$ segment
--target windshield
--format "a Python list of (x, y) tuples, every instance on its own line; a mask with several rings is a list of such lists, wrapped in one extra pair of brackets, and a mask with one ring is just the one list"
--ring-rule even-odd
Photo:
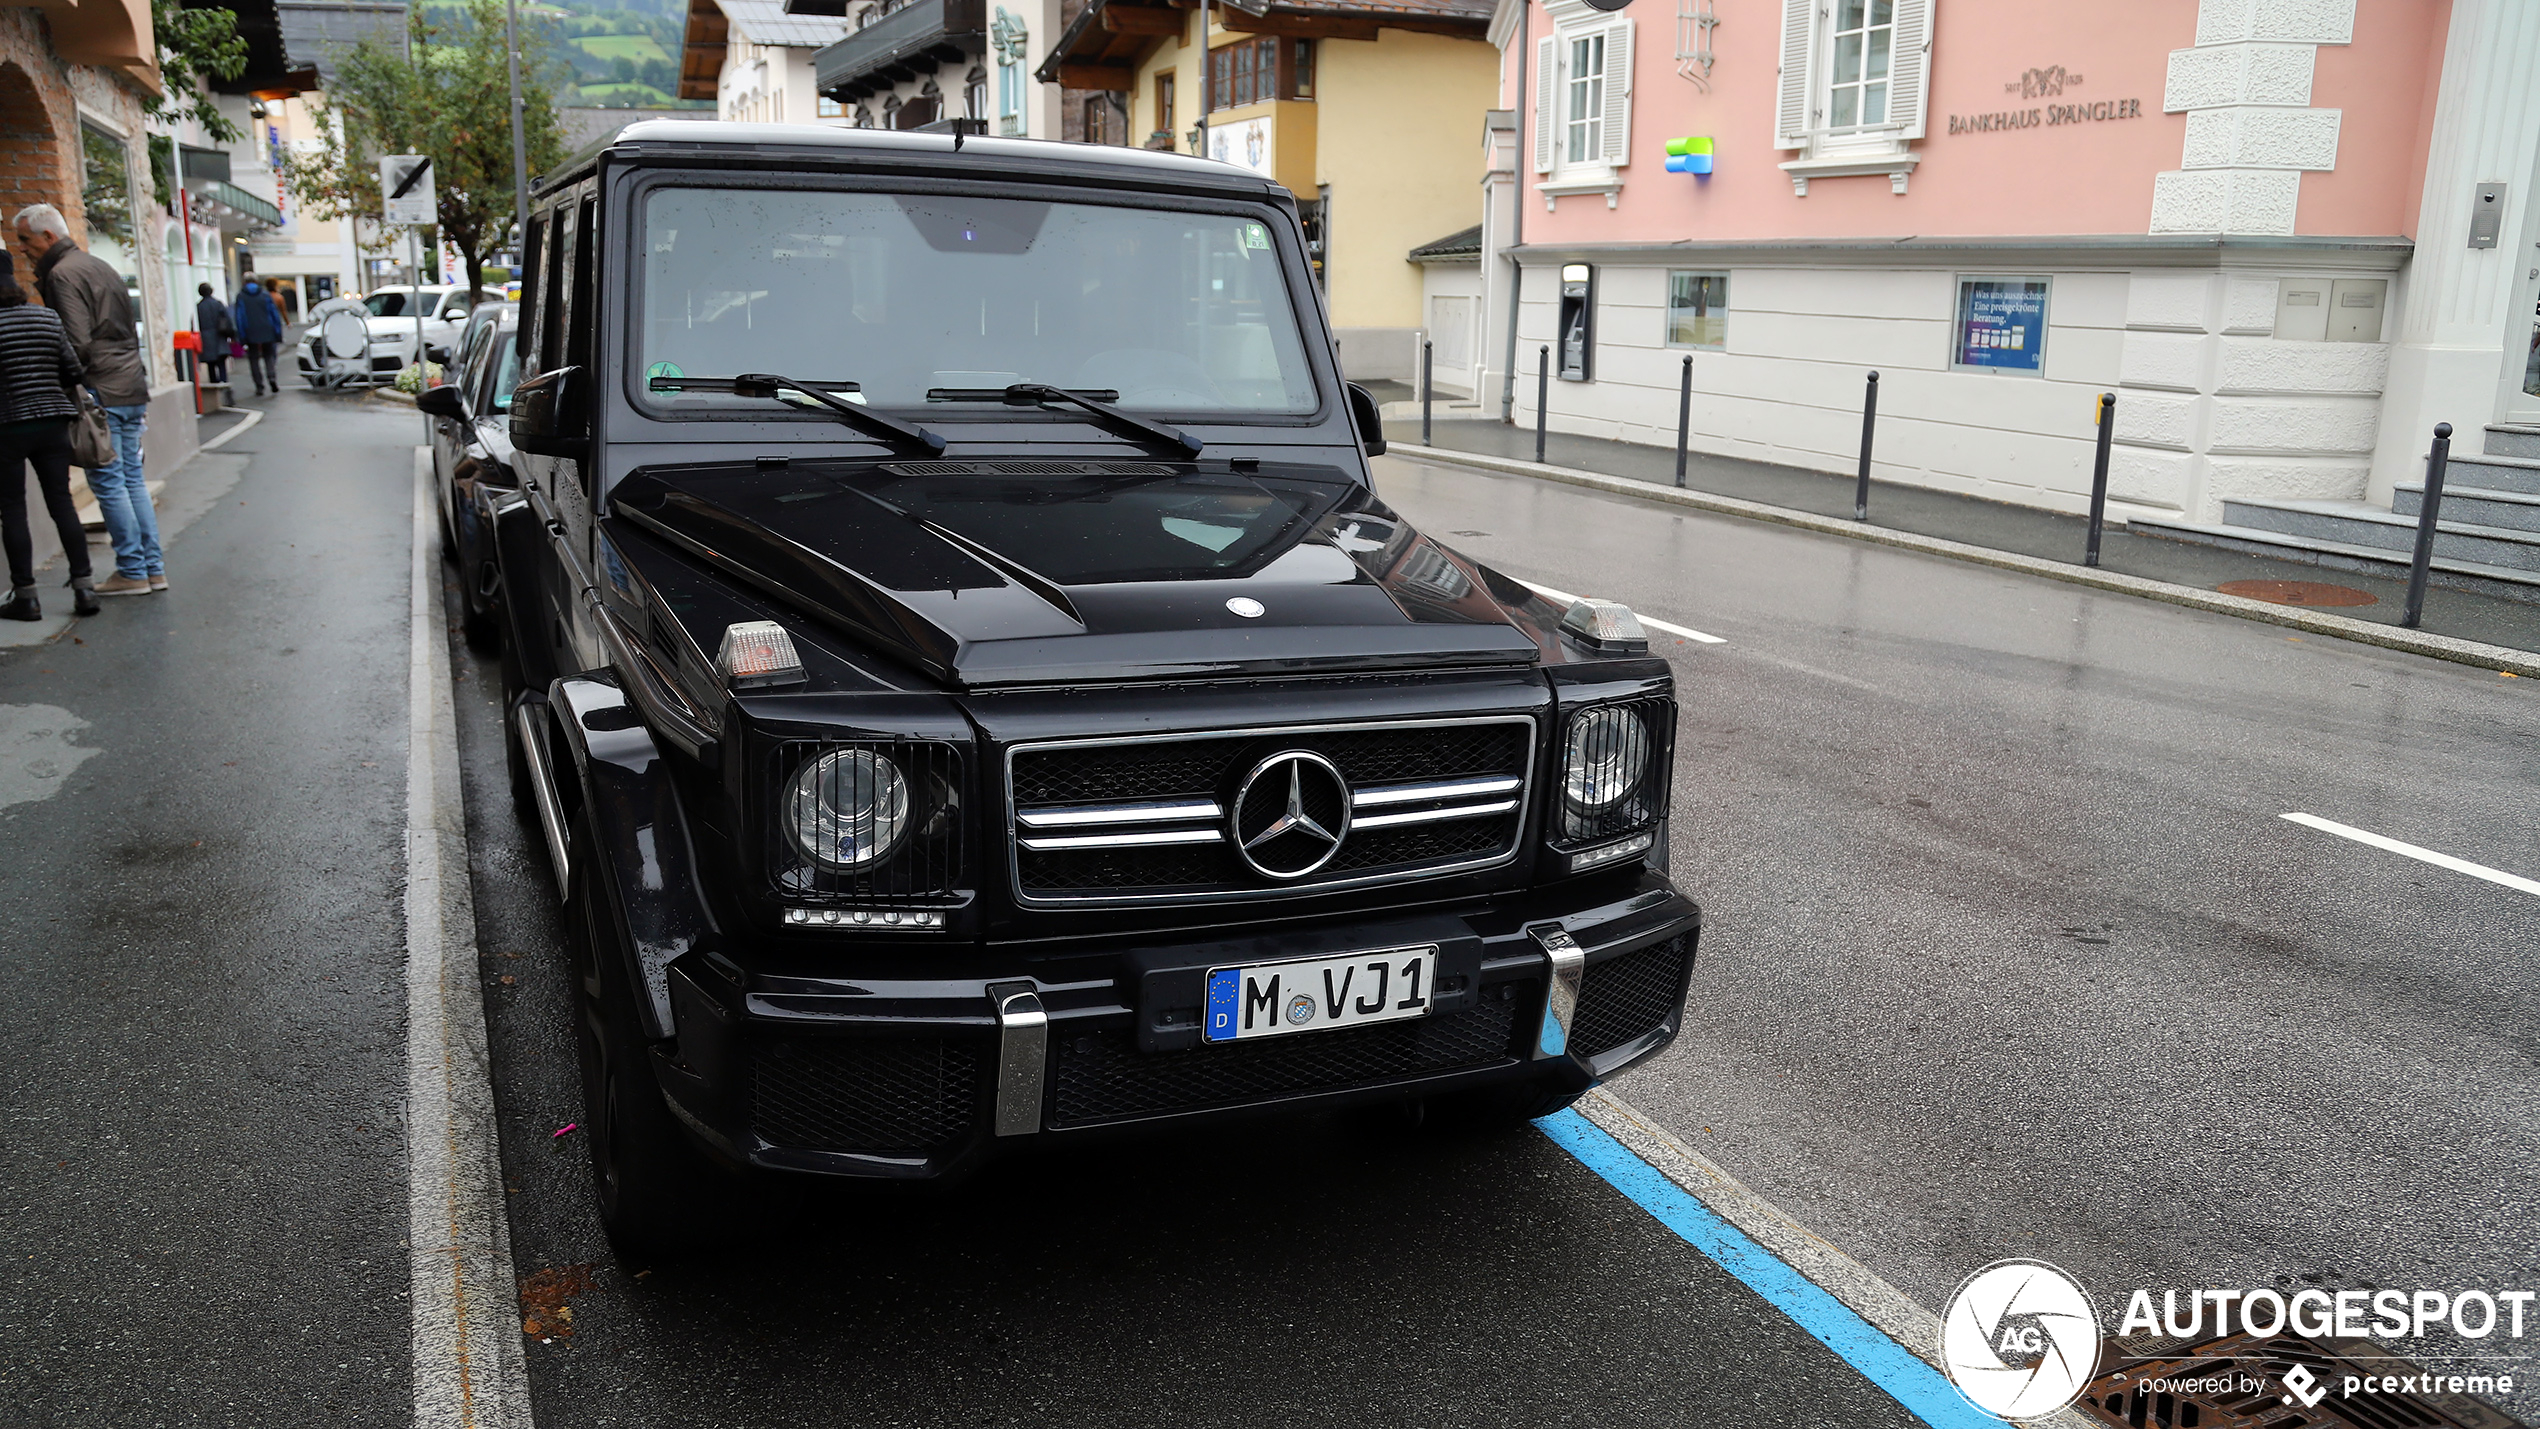
[[(370, 315), (384, 317), (411, 316), (413, 311), (408, 305), (411, 293), (403, 291), (374, 292), (363, 299), (363, 305)], [(438, 293), (426, 292), (427, 299), (438, 296)]]
[[(1008, 410), (930, 400), (930, 389), (995, 388), (1030, 381), (1107, 395), (1129, 410), (1302, 415), (1318, 405), (1298, 323), (1268, 224), (1238, 215), (1148, 210), (1084, 203), (832, 192), (665, 188), (650, 195), (645, 214), (646, 269), (638, 368), (647, 378), (775, 373), (810, 382), (855, 381), (866, 403), (975, 418)], [(763, 406), (732, 394), (647, 392), (645, 401), (674, 411)]]

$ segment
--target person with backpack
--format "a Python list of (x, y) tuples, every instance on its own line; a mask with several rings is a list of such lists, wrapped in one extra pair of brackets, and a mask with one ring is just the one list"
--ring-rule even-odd
[(100, 608), (93, 584), (87, 539), (70, 492), (70, 423), (80, 412), (70, 392), (87, 377), (57, 313), (29, 302), (9, 255), (0, 252), (0, 546), (4, 546), (12, 590), (0, 609), (0, 619), (32, 621), (42, 618), (35, 583), (24, 471), (30, 461), (69, 566), (76, 614), (95, 615)]
[(234, 314), (238, 338), (245, 346), (256, 395), (280, 391), (275, 362), (278, 346), (285, 335), (285, 324), (273, 297), (254, 279), (244, 283)]

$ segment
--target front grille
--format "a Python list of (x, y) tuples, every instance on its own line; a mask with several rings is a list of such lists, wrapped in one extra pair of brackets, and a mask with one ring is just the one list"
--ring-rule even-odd
[(771, 1046), (756, 1058), (754, 1130), (759, 1139), (778, 1147), (814, 1151), (919, 1154), (959, 1139), (972, 1125), (979, 1094), (978, 1058), (971, 1045), (931, 1038), (805, 1040)]
[(1540, 981), (1492, 984), (1477, 1007), (1418, 1019), (1172, 1052), (1140, 1053), (1133, 1033), (1094, 1033), (1063, 1039), (1058, 1046), (1053, 1074), (1051, 1125), (1062, 1127), (1259, 1102), (1291, 1095), (1375, 1086), (1441, 1072), (1502, 1065), (1518, 1055), (1513, 1036), (1520, 1012), (1540, 1006)]
[(1678, 937), (1589, 966), (1585, 971), (1569, 1046), (1574, 1055), (1593, 1058), (1630, 1042), (1660, 1027), (1680, 1004), (1688, 954), (1687, 940)]
[[(1500, 863), (1515, 855), (1529, 800), (1536, 726), (1526, 715), (1389, 725), (1286, 728), (1197, 737), (1020, 747), (1009, 756), (1009, 800), (1015, 821), (1015, 892), (1028, 902), (1131, 902), (1169, 899), (1258, 897), (1425, 876)], [(1280, 880), (1255, 870), (1238, 851), (1231, 812), (1243, 780), (1271, 756), (1294, 750), (1311, 752), (1335, 767), (1353, 797), (1352, 824), (1326, 862), (1300, 877)], [(1281, 797), (1256, 782), (1250, 829)]]

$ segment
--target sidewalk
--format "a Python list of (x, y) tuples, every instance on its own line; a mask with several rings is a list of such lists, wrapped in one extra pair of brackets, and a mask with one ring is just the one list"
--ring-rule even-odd
[[(2209, 591), (2234, 580), (2320, 582), (2373, 596), (2374, 604), (2334, 608), (2333, 614), (2396, 627), (2404, 607), (2405, 583), (2358, 573), (2137, 535), (2113, 524), (2103, 532), (2101, 569)], [(1873, 480), (1869, 502), (1870, 525), (2078, 565), (2086, 546), (2085, 518)], [(1695, 452), (1687, 456), (1687, 488), (1842, 520), (1853, 516), (1854, 478)], [(2540, 606), (2433, 586), (2427, 591), (2422, 628), (2428, 632), (2525, 651), (2540, 651)], [(1553, 432), (1544, 445), (1546, 464), (1665, 487), (1674, 485), (1674, 450)], [(1440, 417), (1434, 424), (1431, 447), (1527, 463), (1534, 459), (1534, 430), (1483, 419)], [(1417, 415), (1385, 421), (1387, 439), (1409, 444), (1420, 441)]]

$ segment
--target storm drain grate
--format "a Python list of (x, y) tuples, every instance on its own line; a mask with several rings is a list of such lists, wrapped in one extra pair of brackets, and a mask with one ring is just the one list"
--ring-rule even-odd
[[(2075, 1407), (2094, 1423), (2137, 1429), (2521, 1429), (2520, 1422), (2448, 1385), (2457, 1376), (2466, 1387), (2478, 1378), (2465, 1372), (2424, 1370), (2364, 1339), (2317, 1341), (2289, 1334), (2260, 1338), (2243, 1334), (2200, 1342), (2107, 1339), (2100, 1360), (2103, 1371), (2085, 1390)], [(2446, 1392), (2345, 1394), (2342, 1387), (2349, 1376), (2359, 1380), (2397, 1377), (2441, 1384)]]

